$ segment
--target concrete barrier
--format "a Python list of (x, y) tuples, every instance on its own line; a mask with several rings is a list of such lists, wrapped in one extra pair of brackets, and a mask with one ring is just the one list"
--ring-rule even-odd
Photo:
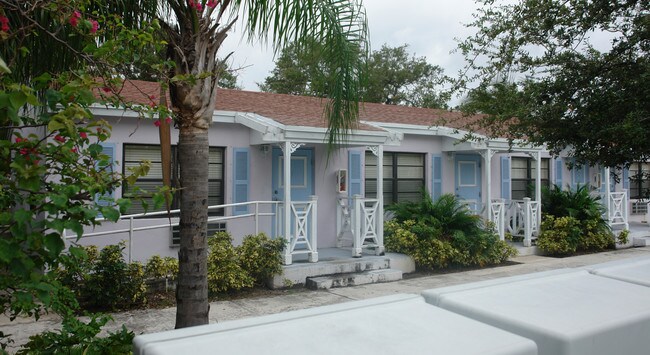
[(639, 258), (634, 258), (616, 261), (591, 266), (584, 268), (591, 273), (597, 275), (637, 284), (643, 286), (650, 287), (650, 258), (644, 257)]
[(193, 354), (283, 354), (386, 354), (531, 355), (537, 354), (536, 344), (532, 341), (425, 303), (422, 297), (414, 295), (396, 295), (254, 318), (138, 336), (134, 339), (134, 355)]
[(493, 280), (425, 291), (421, 294), (429, 303), (536, 341), (540, 355), (609, 355), (613, 354), (646, 355), (650, 353), (650, 288), (609, 278), (594, 275), (585, 270), (563, 269), (554, 271)]

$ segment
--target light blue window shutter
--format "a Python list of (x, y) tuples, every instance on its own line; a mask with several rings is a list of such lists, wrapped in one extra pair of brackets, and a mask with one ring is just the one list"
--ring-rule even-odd
[(506, 156), (502, 156), (500, 164), (501, 166), (501, 197), (504, 199), (511, 199), (511, 190), (510, 161), (510, 157)]
[[(108, 143), (102, 142), (98, 144), (102, 145), (102, 153), (108, 156), (111, 163), (110, 168), (105, 169), (110, 172), (114, 171), (115, 167), (115, 143)], [(104, 206), (108, 206), (110, 203), (103, 198), (114, 198), (114, 191), (109, 192), (111, 193), (106, 193), (100, 197), (99, 194), (96, 197), (97, 204)]]
[(627, 190), (628, 192), (628, 199), (629, 197), (630, 182), (629, 175), (629, 169), (628, 167), (624, 167), (623, 169), (622, 178), (623, 189)]
[[(250, 178), (249, 165), (249, 148), (233, 148), (233, 203), (245, 202), (249, 201), (249, 182)], [(239, 215), (248, 213), (248, 205), (238, 206), (233, 208), (233, 215)]]
[(562, 159), (558, 158), (556, 159), (555, 160), (555, 185), (561, 189), (562, 189), (563, 179), (563, 169), (564, 165), (563, 164)]
[(435, 202), (442, 194), (442, 158), (440, 154), (433, 154), (432, 157), (432, 198)]
[(351, 199), (355, 195), (362, 195), (362, 177), (361, 156), (361, 152), (357, 151), (349, 150), (348, 153), (348, 195)]

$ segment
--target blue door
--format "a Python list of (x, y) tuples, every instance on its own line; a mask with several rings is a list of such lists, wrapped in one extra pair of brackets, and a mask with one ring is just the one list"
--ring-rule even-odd
[[(291, 200), (295, 202), (298, 201), (308, 201), (311, 195), (314, 195), (314, 173), (313, 168), (314, 152), (312, 148), (302, 148), (295, 151), (291, 156)], [(272, 186), (272, 199), (275, 201), (284, 201), (284, 158), (282, 150), (278, 148), (273, 148), (272, 153), (272, 174), (271, 178)], [(273, 222), (273, 232), (277, 231)]]
[(467, 200), (470, 208), (480, 210), (481, 198), (481, 188), (482, 184), (481, 173), (481, 158), (479, 155), (469, 154), (455, 154), (455, 186), (456, 196), (462, 200)]

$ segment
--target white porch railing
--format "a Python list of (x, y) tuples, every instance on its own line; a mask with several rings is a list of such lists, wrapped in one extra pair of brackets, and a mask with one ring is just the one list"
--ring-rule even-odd
[(623, 225), (625, 229), (629, 229), (628, 218), (628, 200), (626, 190), (621, 192), (610, 192), (605, 204), (606, 210), (606, 218), (610, 226)]
[(361, 257), (364, 248), (374, 248), (377, 254), (381, 254), (384, 248), (383, 239), (378, 231), (383, 227), (377, 217), (383, 211), (379, 211), (379, 201), (376, 199), (369, 199), (363, 198), (359, 195), (355, 195), (350, 204), (350, 199), (346, 197), (339, 198), (337, 206), (337, 246), (342, 247), (351, 247), (353, 257)]
[(283, 236), (287, 239), (285, 249), (285, 264), (291, 264), (291, 255), (302, 254), (309, 254), (308, 258), (310, 262), (318, 262), (317, 241), (317, 196), (311, 196), (309, 201), (291, 201), (291, 228), (288, 238), (284, 225), (284, 203), (279, 202), (276, 217), (276, 235)]
[[(289, 254), (297, 254), (310, 252), (310, 261), (317, 261), (317, 225), (316, 221), (317, 211), (316, 199), (314, 197), (311, 201), (303, 202), (292, 202), (291, 210), (293, 215), (292, 222), (292, 235), (287, 240), (285, 250), (290, 250)], [(150, 217), (162, 217), (179, 213), (179, 209), (175, 210), (127, 215), (120, 216), (117, 223), (125, 220), (128, 224), (128, 228), (117, 226), (117, 228), (83, 234), (81, 238), (89, 238), (110, 235), (128, 234), (127, 258), (130, 263), (133, 259), (134, 241), (136, 233), (158, 229), (170, 229), (179, 225), (178, 221), (169, 222), (166, 218), (162, 223), (152, 225)], [(231, 212), (235, 207), (248, 206), (250, 213), (238, 214), (227, 213), (223, 216), (212, 216), (208, 218), (208, 222), (219, 222), (238, 219), (253, 218), (255, 235), (260, 232), (259, 220), (263, 217), (275, 217), (276, 236), (284, 236), (282, 202), (276, 201), (251, 201), (247, 202), (209, 206), (208, 211), (222, 210)], [(66, 235), (65, 229), (63, 235), (66, 240), (76, 239), (77, 235)], [(100, 218), (103, 227), (113, 222)], [(138, 222), (144, 222), (148, 224), (138, 226)], [(271, 207), (275, 207), (276, 214)], [(306, 250), (301, 246), (306, 245)]]
[(496, 200), (493, 200), (490, 205), (490, 212), (489, 217), (490, 221), (494, 224), (496, 231), (499, 236), (500, 240), (505, 240), (505, 216), (506, 212), (504, 200), (500, 199)]
[(538, 201), (533, 201), (529, 198), (525, 198), (522, 200), (510, 200), (505, 207), (505, 231), (509, 232), (512, 236), (516, 236), (523, 237), (524, 246), (532, 246), (532, 240), (536, 238), (539, 232), (538, 215), (540, 212), (540, 207)]

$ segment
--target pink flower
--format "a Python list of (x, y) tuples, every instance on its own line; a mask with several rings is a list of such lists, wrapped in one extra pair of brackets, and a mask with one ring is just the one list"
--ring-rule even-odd
[(198, 2), (197, 1), (195, 7), (197, 11), (198, 12), (202, 12), (203, 8), (202, 9), (202, 4)]
[(77, 27), (80, 19), (81, 18), (81, 14), (79, 11), (75, 10), (69, 20), (70, 25), (74, 26), (72, 27)]
[(170, 117), (166, 117), (165, 121), (167, 124), (171, 124), (172, 122), (172, 118)]
[(79, 135), (82, 139), (87, 139), (87, 137), (88, 137), (86, 132), (80, 132)]
[(56, 135), (53, 139), (59, 142), (64, 143), (66, 141), (65, 138), (60, 135)]
[(95, 33), (96, 33), (99, 27), (99, 25), (97, 21), (95, 20), (90, 20), (91, 26), (90, 33), (94, 34)]
[(1, 25), (0, 30), (4, 32), (9, 32), (10, 29), (9, 24), (9, 19), (5, 16), (0, 16), (0, 23)]
[(206, 5), (211, 8), (217, 7), (216, 6), (218, 1), (216, 0), (209, 0)]
[(29, 150), (26, 148), (21, 148), (19, 151), (19, 152), (21, 155), (25, 155), (29, 154)]
[(24, 141), (26, 141), (26, 139), (23, 139), (19, 137), (16, 137), (15, 141), (16, 143), (20, 143)]
[(78, 151), (76, 147), (74, 148), (72, 148), (71, 151), (72, 152), (76, 154)]
[(102, 90), (103, 91), (107, 93), (110, 93), (112, 91), (110, 87), (103, 87), (101, 88)]
[(156, 127), (160, 127), (161, 126), (161, 122), (160, 120), (156, 120), (155, 122), (154, 120), (154, 124)]

